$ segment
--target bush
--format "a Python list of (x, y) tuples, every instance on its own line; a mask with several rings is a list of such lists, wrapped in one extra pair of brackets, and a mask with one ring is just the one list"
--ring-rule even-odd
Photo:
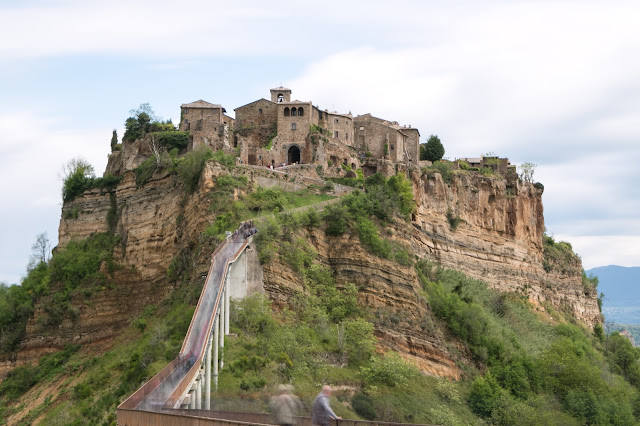
[(503, 394), (502, 388), (499, 385), (495, 378), (489, 373), (484, 377), (477, 377), (472, 384), (470, 393), (468, 399), (469, 404), (473, 412), (484, 418), (489, 418), (497, 407)]
[(376, 414), (374, 408), (372, 399), (367, 395), (362, 393), (358, 393), (354, 395), (351, 401), (352, 406), (355, 412), (363, 418), (371, 421), (376, 420)]
[(427, 173), (428, 176), (431, 176), (433, 172), (441, 174), (442, 178), (445, 183), (451, 183), (453, 178), (453, 174), (452, 163), (445, 161), (435, 161), (429, 168), (424, 169)]
[(181, 160), (178, 164), (177, 169), (178, 177), (184, 185), (189, 193), (193, 193), (197, 187), (203, 170), (208, 160), (214, 157), (214, 153), (207, 147), (202, 147), (194, 151), (188, 152)]
[(372, 358), (370, 365), (359, 369), (364, 384), (368, 387), (379, 385), (385, 385), (391, 387), (403, 387), (407, 385), (413, 376), (419, 374), (416, 370), (414, 366), (407, 363), (395, 354)]
[(161, 132), (156, 132), (152, 135), (158, 143), (169, 151), (176, 149), (183, 151), (187, 149), (189, 141), (189, 132), (177, 131), (163, 131)]
[(62, 192), (63, 202), (68, 202), (83, 194), (87, 189), (92, 189), (95, 175), (92, 167), (80, 166), (67, 177), (63, 182)]

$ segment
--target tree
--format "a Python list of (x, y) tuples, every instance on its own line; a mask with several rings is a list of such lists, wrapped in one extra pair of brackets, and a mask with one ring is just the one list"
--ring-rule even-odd
[(59, 177), (63, 182), (65, 181), (74, 174), (79, 171), (84, 175), (89, 176), (94, 176), (95, 172), (93, 167), (85, 158), (77, 157), (70, 160), (64, 164), (60, 173)]
[(74, 158), (64, 165), (60, 176), (63, 181), (63, 186), (62, 190), (63, 202), (71, 201), (77, 196), (83, 193), (85, 190), (90, 188), (95, 176), (94, 168), (85, 160), (81, 158)]
[(520, 178), (525, 182), (532, 182), (534, 173), (535, 172), (536, 164), (528, 162), (524, 162), (520, 167)]
[(45, 232), (38, 234), (35, 242), (32, 246), (32, 253), (29, 260), (28, 267), (28, 271), (34, 268), (41, 263), (47, 263), (50, 257), (50, 242), (46, 233), (47, 232)]
[(114, 151), (118, 143), (118, 139), (117, 132), (114, 128), (112, 135), (111, 144), (111, 150)]
[(426, 143), (420, 145), (420, 160), (424, 161), (425, 160), (433, 162), (440, 160), (444, 156), (445, 150), (438, 136), (436, 135), (431, 135)]

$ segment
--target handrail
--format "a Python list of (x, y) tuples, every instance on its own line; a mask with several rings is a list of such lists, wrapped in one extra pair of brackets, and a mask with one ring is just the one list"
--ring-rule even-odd
[[(158, 411), (173, 407), (192, 380), (200, 367), (207, 348), (206, 342), (214, 327), (215, 315), (221, 301), (223, 285), (223, 281), (227, 276), (229, 265), (237, 259), (248, 244), (247, 238), (254, 233), (253, 223), (245, 223), (221, 244), (216, 249), (212, 254), (211, 263), (203, 289), (179, 354), (175, 359), (118, 406), (118, 410), (137, 410)], [(236, 249), (234, 245), (239, 243), (240, 247)]]

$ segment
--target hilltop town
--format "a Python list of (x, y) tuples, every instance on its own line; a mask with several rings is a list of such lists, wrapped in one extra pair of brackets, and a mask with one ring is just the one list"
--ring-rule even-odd
[(419, 130), (408, 125), (400, 125), (397, 121), (381, 119), (368, 114), (353, 117), (351, 113), (340, 113), (321, 109), (310, 101), (292, 100), (292, 91), (284, 86), (270, 89), (270, 99), (263, 98), (235, 108), (235, 119), (227, 115), (224, 107), (201, 100), (181, 105), (181, 120), (179, 129), (191, 133), (190, 149), (196, 149), (201, 146), (208, 146), (215, 150), (225, 150), (239, 148), (238, 163), (248, 165), (275, 166), (285, 164), (318, 164), (343, 165), (355, 169), (357, 164), (363, 163), (363, 171), (366, 177), (377, 172), (381, 159), (395, 164), (416, 165), (419, 160)]

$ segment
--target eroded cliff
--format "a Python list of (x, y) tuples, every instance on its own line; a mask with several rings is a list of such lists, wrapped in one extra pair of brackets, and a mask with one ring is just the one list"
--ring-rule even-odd
[[(63, 206), (58, 242), (62, 248), (72, 239), (82, 239), (98, 232), (114, 232), (118, 242), (114, 249), (114, 259), (120, 266), (112, 274), (107, 285), (87, 297), (77, 293), (72, 301), (76, 312), (73, 319), (67, 318), (54, 330), (44, 328), (38, 321), (39, 309), (30, 322), (16, 362), (4, 363), (5, 368), (34, 361), (44, 353), (60, 349), (67, 342), (90, 344), (109, 341), (148, 305), (157, 303), (169, 295), (179, 280), (174, 276), (169, 278), (167, 272), (172, 263), (191, 269), (190, 282), (200, 284), (206, 272), (213, 242), (202, 237), (204, 229), (214, 220), (208, 193), (220, 175), (230, 173), (247, 176), (250, 185), (284, 183), (296, 187), (294, 171), (282, 175), (241, 167), (229, 170), (211, 161), (204, 170), (197, 190), (190, 195), (172, 173), (158, 173), (143, 187), (136, 186), (135, 175), (130, 167), (119, 168), (109, 165), (124, 178), (112, 192), (92, 190)], [(456, 173), (450, 182), (444, 182), (440, 174), (422, 174), (414, 168), (411, 174), (417, 207), (409, 223), (398, 220), (386, 230), (390, 238), (410, 249), (412, 256), (430, 259), (443, 267), (459, 270), (472, 277), (486, 281), (495, 289), (523, 294), (542, 311), (546, 305), (566, 311), (590, 327), (601, 320), (596, 295), (586, 292), (582, 286), (580, 262), (562, 270), (545, 271), (542, 238), (544, 228), (542, 191), (531, 185), (475, 174)], [(318, 253), (318, 261), (331, 268), (338, 285), (350, 282), (357, 285), (360, 303), (369, 307), (377, 315), (376, 334), (382, 347), (394, 349), (413, 361), (426, 373), (458, 379), (462, 374), (459, 355), (454, 356), (438, 325), (434, 323), (414, 269), (371, 255), (360, 245), (357, 235), (328, 236), (319, 228), (303, 235)], [(264, 289), (277, 304), (284, 305), (294, 293), (304, 291), (301, 276), (277, 259), (264, 266)]]

